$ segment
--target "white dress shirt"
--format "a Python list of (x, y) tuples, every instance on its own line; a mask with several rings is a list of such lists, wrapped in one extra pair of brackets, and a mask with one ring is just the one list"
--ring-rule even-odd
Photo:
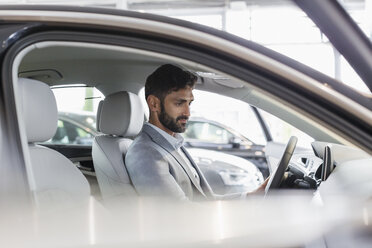
[(182, 158), (183, 158), (187, 165), (190, 169), (199, 184), (200, 184), (200, 180), (199, 176), (197, 172), (190, 161), (187, 157), (186, 155), (181, 149), (184, 143), (184, 139), (180, 134), (176, 133), (174, 133), (174, 136), (169, 135), (168, 133), (163, 130), (152, 124), (147, 122), (145, 125), (148, 125), (155, 129), (158, 133), (162, 135), (174, 148)]

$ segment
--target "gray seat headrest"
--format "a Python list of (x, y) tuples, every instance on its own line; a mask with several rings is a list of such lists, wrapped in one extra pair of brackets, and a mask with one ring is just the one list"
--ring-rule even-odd
[(55, 97), (49, 86), (42, 82), (36, 80), (24, 78), (19, 78), (18, 81), (22, 104), (22, 113), (26, 129), (27, 138), (29, 143), (46, 141), (52, 138), (56, 132), (58, 120), (58, 112)]
[(102, 133), (107, 134), (126, 137), (132, 137), (137, 135), (141, 131), (144, 119), (144, 110), (141, 103), (139, 97), (135, 94), (129, 92), (121, 91), (122, 92), (117, 92), (107, 96), (103, 102), (101, 108), (101, 112), (97, 116), (97, 120), (99, 129)]

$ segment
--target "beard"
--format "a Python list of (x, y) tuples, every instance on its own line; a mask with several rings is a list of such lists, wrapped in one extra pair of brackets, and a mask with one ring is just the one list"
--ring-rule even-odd
[(172, 118), (165, 110), (163, 103), (161, 103), (161, 111), (159, 115), (159, 120), (161, 124), (169, 130), (176, 133), (181, 133), (185, 132), (186, 128), (186, 123), (177, 123), (178, 121), (183, 119), (188, 120), (188, 117), (183, 115), (176, 118)]

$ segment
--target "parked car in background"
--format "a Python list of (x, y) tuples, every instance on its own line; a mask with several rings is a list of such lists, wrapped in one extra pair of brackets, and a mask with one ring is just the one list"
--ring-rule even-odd
[(259, 169), (254, 164), (249, 161), (236, 156), (220, 152), (197, 148), (188, 148), (189, 153), (200, 168), (215, 193), (220, 194), (224, 194), (242, 192), (249, 192), (255, 190), (264, 180), (263, 176)]
[[(263, 174), (265, 178), (269, 176), (269, 172), (264, 151), (265, 145), (256, 144), (243, 135), (232, 129), (218, 122), (199, 117), (191, 117), (188, 122), (186, 131), (182, 134), (185, 139), (185, 146), (192, 148), (201, 148), (211, 150), (219, 151), (244, 158), (253, 163), (258, 167)], [(267, 127), (263, 127), (262, 130), (267, 130)], [(252, 132), (256, 132), (256, 130), (252, 130)]]
[(95, 136), (99, 134), (96, 129), (96, 117), (89, 112), (81, 112), (77, 113), (67, 112), (58, 112), (58, 125), (56, 133), (52, 139), (49, 142), (53, 144), (70, 144), (87, 145), (91, 145)]

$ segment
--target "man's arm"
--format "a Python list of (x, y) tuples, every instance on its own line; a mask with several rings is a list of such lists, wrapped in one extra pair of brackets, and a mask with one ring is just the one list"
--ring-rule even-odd
[(152, 196), (168, 198), (179, 200), (188, 200), (185, 194), (169, 171), (169, 165), (163, 154), (162, 154), (151, 146), (145, 145), (141, 147), (137, 146), (131, 147), (130, 151), (128, 151), (125, 161), (130, 178), (138, 194), (142, 196)]

